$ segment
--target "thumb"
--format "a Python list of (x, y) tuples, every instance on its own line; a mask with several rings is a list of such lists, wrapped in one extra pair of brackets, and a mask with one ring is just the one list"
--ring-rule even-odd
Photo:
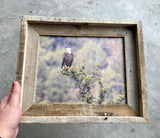
[(11, 94), (10, 98), (9, 103), (11, 106), (15, 106), (19, 105), (20, 93), (21, 89), (20, 88), (20, 84), (16, 81), (14, 81), (12, 87)]

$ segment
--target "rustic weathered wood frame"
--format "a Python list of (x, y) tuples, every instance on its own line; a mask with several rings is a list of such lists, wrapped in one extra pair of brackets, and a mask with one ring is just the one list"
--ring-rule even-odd
[[(142, 25), (141, 21), (125, 20), (108, 20), (86, 19), (75, 19), (55, 17), (26, 16), (25, 16), (22, 16), (19, 50), (17, 72), (17, 79), (21, 84), (21, 94), (20, 103), (22, 111), (21, 123), (145, 123), (149, 122), (147, 95), (146, 73), (145, 68), (144, 50), (143, 43), (142, 29)], [(39, 42), (39, 35), (73, 36), (82, 36), (111, 37), (119, 37), (123, 38), (124, 44), (125, 54), (126, 78), (127, 104), (123, 105), (93, 105), (81, 104), (77, 105), (69, 104), (35, 104), (36, 77), (37, 69), (37, 62)]]

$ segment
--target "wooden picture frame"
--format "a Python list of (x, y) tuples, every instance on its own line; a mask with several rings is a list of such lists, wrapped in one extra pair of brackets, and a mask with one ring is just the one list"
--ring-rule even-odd
[[(149, 121), (148, 109), (146, 76), (145, 65), (144, 52), (142, 30), (142, 25), (141, 21), (125, 20), (113, 20), (83, 19), (52, 17), (28, 16), (22, 16), (20, 39), (18, 59), (17, 74), (17, 81), (19, 81), (21, 85), (21, 92), (20, 103), (22, 111), (21, 123), (148, 123)], [(81, 104), (77, 105), (67, 104), (35, 104), (36, 75), (37, 73), (37, 63), (39, 40), (39, 35), (73, 36), (87, 36), (110, 37), (118, 37), (123, 38), (125, 53), (125, 65), (127, 92), (127, 104), (121, 105), (95, 105)]]

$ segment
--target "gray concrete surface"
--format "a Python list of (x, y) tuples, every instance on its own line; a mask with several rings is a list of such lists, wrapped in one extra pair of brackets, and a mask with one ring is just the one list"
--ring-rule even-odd
[(46, 1), (38, 0), (0, 0), (0, 99), (10, 90), (12, 81), (14, 81), (16, 77), (17, 60), (18, 48), (19, 44), (20, 22), (21, 15), (38, 15), (45, 16), (68, 17), (79, 17), (93, 18), (128, 19), (141, 19), (143, 22), (144, 42), (146, 63), (147, 74), (148, 90), (149, 111), (150, 119), (150, 124), (21, 124), (19, 133), (17, 138), (133, 138), (159, 138), (160, 136), (160, 67), (160, 4), (160, 0), (129, 0), (131, 1), (125, 0), (57, 0), (44, 0)]

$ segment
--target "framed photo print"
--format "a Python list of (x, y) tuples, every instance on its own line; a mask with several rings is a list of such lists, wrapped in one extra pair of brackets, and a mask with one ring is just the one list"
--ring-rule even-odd
[(21, 97), (20, 101), (22, 112), (21, 122), (24, 123), (145, 123), (149, 122), (148, 112), (147, 93), (146, 75), (142, 30), (142, 25), (141, 21), (129, 20), (114, 20), (80, 19), (56, 17), (51, 17), (29, 16), (22, 16), (18, 61), (17, 72), (17, 81), (19, 81), (21, 85)]

